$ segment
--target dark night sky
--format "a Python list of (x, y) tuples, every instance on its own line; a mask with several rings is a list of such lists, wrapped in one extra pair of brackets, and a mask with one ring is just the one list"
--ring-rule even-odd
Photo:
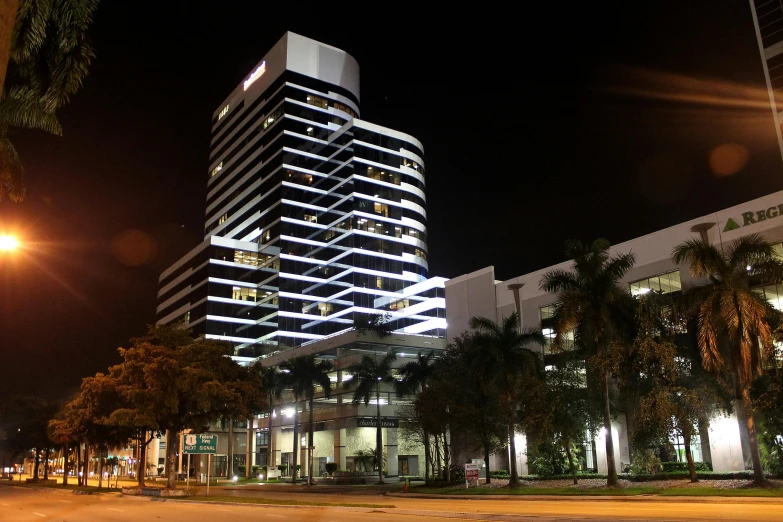
[[(563, 260), (562, 243), (572, 237), (588, 240), (600, 235), (619, 242), (783, 188), (783, 173), (748, 4), (743, 0), (703, 0), (600, 3), (565, 9), (570, 2), (476, 12), (451, 5), (427, 13), (420, 4), (393, 3), (382, 7), (293, 3), (290, 10), (276, 8), (274, 2), (198, 2), (105, 0), (98, 11), (92, 33), (97, 56), (84, 88), (61, 113), (65, 136), (21, 134), (16, 139), (28, 172), (28, 198), (23, 204), (0, 203), (0, 231), (18, 232), (29, 245), (25, 252), (0, 262), (0, 392), (19, 389), (58, 393), (117, 360), (116, 349), (154, 320), (157, 274), (202, 239), (211, 113), (287, 29), (343, 49), (356, 57), (362, 70), (362, 118), (415, 135), (424, 143), (427, 169), (431, 274), (452, 277), (493, 264), (498, 278), (509, 278)], [(738, 143), (750, 151), (746, 166), (731, 176), (717, 176), (710, 170), (709, 152), (724, 143)], [(144, 237), (154, 240), (154, 252), (145, 251)], [(144, 232), (137, 242), (128, 230)]]

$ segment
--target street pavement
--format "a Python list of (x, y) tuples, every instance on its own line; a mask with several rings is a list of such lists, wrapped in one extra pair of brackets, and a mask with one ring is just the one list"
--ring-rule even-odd
[(607, 501), (581, 500), (501, 500), (419, 499), (382, 496), (368, 492), (358, 495), (350, 492), (332, 493), (314, 493), (286, 492), (281, 488), (258, 490), (219, 490), (220, 495), (237, 494), (247, 497), (284, 498), (313, 501), (387, 504), (395, 508), (301, 507), (199, 503), (120, 496), (116, 494), (77, 495), (61, 490), (0, 486), (0, 522), (54, 521), (63, 522), (123, 522), (155, 520), (178, 522), (232, 520), (238, 518), (299, 521), (349, 522), (373, 520), (414, 522), (418, 519), (487, 520), (497, 521), (610, 520), (647, 520), (656, 522), (682, 520), (761, 521), (783, 521), (783, 503), (773, 502), (728, 503), (715, 499), (709, 502), (658, 502), (611, 500)]

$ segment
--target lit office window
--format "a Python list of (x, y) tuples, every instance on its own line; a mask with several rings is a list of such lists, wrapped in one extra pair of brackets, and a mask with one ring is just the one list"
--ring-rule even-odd
[(304, 221), (313, 223), (317, 223), (317, 217), (316, 215), (304, 214)]
[(252, 288), (234, 286), (232, 296), (233, 300), (251, 301), (255, 302), (257, 299), (257, 290)]
[(384, 170), (374, 167), (369, 166), (364, 173), (364, 175), (372, 179), (385, 182), (390, 183), (397, 185), (401, 185), (401, 177), (400, 173), (394, 172), (388, 172)]
[(400, 299), (396, 300), (392, 300), (390, 303), (390, 310), (396, 310), (394, 311), (402, 310), (410, 305), (409, 304), (409, 299)]
[(211, 172), (211, 177), (213, 177), (219, 173), (222, 169), (222, 162), (220, 162)]
[(633, 282), (629, 284), (632, 297), (643, 295), (652, 291), (662, 294), (669, 294), (681, 291), (681, 283), (679, 269), (652, 277)]
[(355, 112), (349, 107), (343, 104), (338, 102), (334, 102), (333, 107), (338, 110), (340, 110), (347, 113), (353, 117), (356, 118), (357, 116)]
[(422, 250), (418, 248), (415, 248), (414, 251), (414, 255), (426, 261), (427, 259), (427, 253)]
[(328, 101), (325, 99), (318, 96), (312, 95), (307, 95), (307, 103), (314, 106), (324, 109), (328, 109)]
[(380, 276), (376, 276), (376, 289), (382, 289), (383, 287), (383, 278)]
[(235, 250), (234, 257), (234, 262), (237, 263), (253, 266), (257, 266), (259, 263), (259, 258), (257, 253), (253, 252), (248, 252), (239, 250)]
[(228, 218), (228, 214), (227, 213), (223, 215), (219, 218), (218, 225), (219, 223), (219, 225), (225, 222)]
[(331, 313), (333, 309), (331, 304), (329, 303), (323, 303), (323, 302), (318, 304), (318, 308), (321, 316), (327, 316)]
[(387, 204), (375, 202), (373, 208), (375, 213), (381, 214), (385, 217), (389, 217), (389, 208)]
[(221, 111), (219, 114), (218, 119), (219, 120), (227, 114), (229, 110), (229, 105), (226, 105)]

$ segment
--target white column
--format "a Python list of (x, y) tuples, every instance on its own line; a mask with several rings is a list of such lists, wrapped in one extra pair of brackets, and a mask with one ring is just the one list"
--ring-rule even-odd
[(388, 476), (391, 477), (398, 476), (398, 439), (397, 428), (385, 428), (384, 431), (386, 435), (385, 440), (387, 459), (387, 468)]

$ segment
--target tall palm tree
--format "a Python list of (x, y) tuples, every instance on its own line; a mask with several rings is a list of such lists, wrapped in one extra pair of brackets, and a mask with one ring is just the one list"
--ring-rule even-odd
[(24, 196), (23, 171), (19, 157), (9, 137), (12, 128), (34, 129), (60, 135), (62, 130), (54, 112), (66, 103), (81, 87), (94, 53), (86, 34), (99, 0), (14, 0), (5, 2), (0, 9), (0, 106), (0, 200), (7, 197), (18, 202)]
[[(399, 396), (410, 395), (425, 390), (428, 382), (432, 378), (434, 371), (434, 352), (431, 351), (425, 355), (419, 354), (416, 360), (408, 362), (398, 369), (398, 374), (400, 379), (395, 381), (395, 391)], [(429, 482), (429, 467), (430, 457), (429, 436), (425, 428), (423, 433), (425, 457), (425, 482)]]
[(755, 481), (761, 482), (766, 478), (761, 465), (750, 390), (753, 380), (761, 375), (763, 352), (770, 353), (773, 349), (773, 336), (769, 321), (774, 311), (761, 296), (751, 289), (752, 280), (777, 281), (781, 275), (781, 265), (775, 258), (771, 245), (759, 235), (753, 234), (737, 240), (724, 250), (700, 240), (689, 240), (675, 247), (672, 255), (675, 262), (689, 264), (691, 274), (695, 277), (708, 279), (711, 284), (696, 288), (690, 292), (693, 311), (697, 318), (697, 338), (703, 366), (707, 370), (728, 370), (733, 376), (736, 394), (741, 397), (748, 433)]
[(485, 393), (497, 396), (505, 417), (508, 433), (510, 457), (510, 485), (517, 485), (519, 481), (516, 459), (515, 428), (517, 416), (519, 392), (521, 380), (525, 378), (539, 378), (541, 360), (537, 352), (527, 348), (532, 344), (544, 345), (545, 339), (539, 330), (528, 328), (520, 328), (518, 314), (515, 312), (498, 323), (483, 317), (475, 317), (470, 320), (470, 326), (474, 333), (474, 341), (479, 348), (477, 357), (473, 364), (475, 377)]
[(390, 352), (379, 359), (368, 355), (363, 356), (359, 363), (350, 369), (353, 377), (342, 384), (345, 390), (355, 386), (353, 401), (354, 405), (362, 402), (367, 406), (373, 394), (375, 395), (377, 416), (376, 421), (376, 452), (377, 456), (379, 484), (383, 484), (383, 465), (381, 419), (380, 410), (380, 384), (394, 384), (396, 380), (393, 374), (393, 364), (396, 360), (396, 355)]
[(262, 381), (262, 391), (266, 398), (269, 406), (268, 415), (268, 437), (267, 468), (275, 466), (275, 459), (272, 450), (272, 442), (273, 438), (272, 423), (275, 399), (280, 399), (282, 395), (284, 382), (283, 375), (276, 368), (259, 366), (259, 371)]
[[(331, 398), (331, 381), (328, 374), (333, 371), (333, 364), (329, 361), (316, 361), (315, 355), (308, 355), (295, 357), (281, 364), (281, 369), (289, 371), (285, 379), (293, 391), (297, 404), (300, 397), (306, 399), (308, 403), (309, 415), (308, 438), (308, 486), (313, 484), (314, 424), (313, 419), (313, 409), (316, 386), (320, 386), (326, 398)], [(296, 467), (298, 448), (299, 443), (297, 426), (295, 421), (294, 436), (294, 469)], [(295, 482), (295, 470), (292, 482)]]
[[(634, 266), (635, 258), (632, 253), (609, 256), (609, 242), (603, 239), (597, 239), (589, 247), (578, 241), (567, 241), (566, 253), (573, 262), (573, 270), (555, 269), (545, 274), (540, 284), (541, 289), (558, 295), (554, 317), (555, 347), (562, 345), (564, 334), (574, 330), (577, 348), (584, 350), (589, 365), (600, 362), (614, 344), (622, 340), (624, 319), (627, 310), (632, 308), (632, 299), (628, 291), (620, 285), (620, 280)], [(607, 484), (614, 487), (618, 482), (611, 426), (611, 415), (609, 398), (610, 374), (606, 364), (595, 364), (601, 384), (608, 475)]]

